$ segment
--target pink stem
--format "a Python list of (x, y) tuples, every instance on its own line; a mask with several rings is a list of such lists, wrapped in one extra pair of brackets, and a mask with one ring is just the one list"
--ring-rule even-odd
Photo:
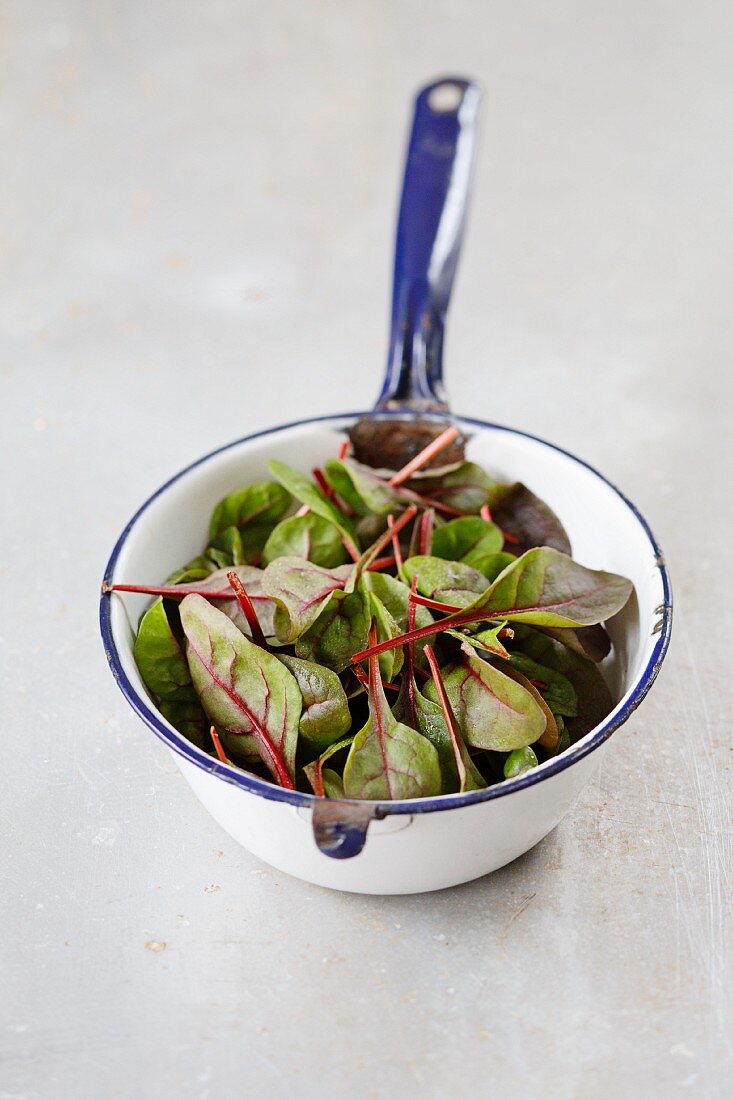
[(394, 487), (398, 487), (408, 480), (414, 473), (453, 442), (459, 436), (459, 430), (455, 427), (450, 427), (430, 443), (399, 471), (390, 478), (390, 484)]
[(210, 729), (210, 733), (217, 755), (221, 762), (228, 764), (230, 763), (224, 751), (218, 734), (213, 724)]
[(392, 534), (392, 541), (395, 563), (400, 574), (402, 574), (403, 564), (403, 560), (398, 535), (395, 533), (394, 528), (395, 523), (393, 515), (389, 513), (388, 518), (388, 526)]
[(235, 594), (240, 607), (249, 625), (253, 642), (265, 650), (269, 648), (249, 595), (238, 574), (234, 570), (226, 574), (230, 584)]
[(417, 593), (410, 593), (410, 601), (421, 605), (431, 609), (450, 614), (460, 611), (460, 607), (441, 602), (421, 595)]
[[(187, 595), (194, 594), (201, 595), (208, 599), (216, 599), (229, 600), (237, 598), (232, 591), (216, 592), (200, 588), (195, 585), (153, 586), (117, 584), (112, 585), (102, 584), (102, 591), (106, 593), (113, 592), (123, 592), (138, 593), (159, 596), (172, 599), (183, 598)], [(252, 599), (264, 600), (268, 597), (256, 596)]]
[(461, 788), (465, 782), (465, 765), (461, 756), (458, 738), (457, 722), (443, 683), (440, 670), (431, 647), (427, 645), (423, 648), (433, 677), (434, 683), (451, 741), (458, 774), (461, 781)]

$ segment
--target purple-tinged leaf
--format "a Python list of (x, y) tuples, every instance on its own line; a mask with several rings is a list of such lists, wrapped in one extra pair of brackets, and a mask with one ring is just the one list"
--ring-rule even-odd
[(521, 483), (497, 486), (491, 494), (491, 504), (492, 518), (499, 527), (512, 538), (507, 548), (520, 555), (530, 548), (545, 546), (553, 548), (567, 555), (571, 554), (571, 544), (563, 525), (548, 505)]
[(199, 595), (188, 595), (180, 606), (181, 623), (187, 640), (187, 657), (192, 680), (207, 715), (223, 735), (225, 745), (233, 739), (233, 748), (247, 755), (254, 739), (260, 756), (278, 783), (293, 789), (295, 755), (302, 699), (296, 679), (277, 657), (256, 645), (241, 633), (228, 617)]
[[(467, 642), (463, 644), (464, 656), (460, 663), (444, 672), (443, 679), (446, 692), (466, 744), (473, 747), (501, 751), (511, 751), (537, 741), (546, 729), (547, 721), (543, 708), (523, 686), (478, 657)], [(430, 680), (423, 693), (434, 702), (439, 702), (434, 683)]]
[(263, 592), (275, 603), (274, 630), (281, 643), (290, 644), (307, 632), (317, 619), (334, 593), (341, 591), (351, 572), (351, 566), (342, 566), (332, 570), (327, 570), (297, 557), (283, 557), (269, 564), (263, 573), (262, 582)]
[(355, 738), (344, 768), (344, 790), (346, 797), (373, 800), (391, 800), (432, 796), (441, 793), (442, 780), (438, 754), (434, 746), (416, 730), (398, 721), (389, 707), (379, 675), (378, 661), (375, 656), (370, 663), (369, 718)]
[(590, 626), (612, 617), (625, 605), (633, 589), (631, 581), (615, 574), (586, 568), (560, 552), (546, 547), (531, 549), (506, 568), (481, 596), (465, 608), (463, 615), (482, 613), (487, 618), (511, 620), (540, 626), (559, 627)]

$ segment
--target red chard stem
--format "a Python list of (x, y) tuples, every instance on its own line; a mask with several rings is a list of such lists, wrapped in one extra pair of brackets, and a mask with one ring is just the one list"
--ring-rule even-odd
[(396, 560), (394, 556), (388, 556), (379, 558), (372, 562), (368, 567), (368, 571), (376, 571), (394, 566), (396, 564)]
[[(220, 591), (216, 592), (198, 587), (194, 584), (167, 586), (153, 586), (120, 584), (108, 585), (106, 583), (101, 586), (104, 593), (119, 592), (139, 593), (173, 599), (181, 599), (190, 594), (198, 594), (209, 600), (232, 600), (236, 598), (235, 594), (231, 591)], [(266, 596), (253, 596), (254, 600), (267, 600)]]
[(421, 595), (416, 593), (410, 593), (410, 599), (411, 603), (418, 604), (434, 610), (451, 614), (458, 612), (462, 609), (457, 606), (441, 602)]
[(394, 487), (398, 487), (408, 480), (418, 470), (453, 442), (459, 436), (459, 430), (455, 427), (449, 427), (421, 451), (399, 471), (390, 478), (390, 484)]
[(312, 471), (312, 475), (318, 486), (325, 497), (330, 501), (334, 501), (335, 497), (335, 492), (333, 488), (326, 479), (323, 471), (319, 468), (314, 468)]
[(420, 533), (420, 541), (419, 543), (421, 555), (429, 555), (432, 547), (432, 538), (434, 522), (434, 512), (432, 508), (428, 508), (423, 514), (421, 518)]
[(461, 755), (457, 722), (445, 689), (439, 667), (433, 651), (430, 645), (425, 645), (424, 652), (433, 677), (433, 681), (450, 737), (461, 789), (464, 787), (466, 775), (465, 764)]
[(394, 532), (395, 522), (393, 515), (389, 513), (388, 518), (388, 526), (392, 536), (392, 543), (395, 562), (399, 574), (402, 575), (403, 561), (398, 534)]
[(227, 572), (227, 578), (236, 596), (239, 605), (249, 625), (253, 642), (265, 650), (269, 648), (250, 597), (243, 583), (235, 571)]
[(220, 761), (226, 764), (231, 764), (225, 753), (220, 740), (218, 732), (216, 730), (215, 726), (210, 726), (210, 735), (218, 757)]

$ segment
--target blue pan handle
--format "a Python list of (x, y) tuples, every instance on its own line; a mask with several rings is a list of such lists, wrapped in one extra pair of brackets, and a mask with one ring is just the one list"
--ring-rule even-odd
[(424, 87), (418, 94), (407, 155), (396, 242), (390, 343), (386, 379), (375, 409), (406, 409), (428, 412), (448, 412), (442, 381), (442, 354), (444, 323), (459, 255), (472, 176), (477, 116), (481, 97), (479, 85), (464, 78), (449, 77)]

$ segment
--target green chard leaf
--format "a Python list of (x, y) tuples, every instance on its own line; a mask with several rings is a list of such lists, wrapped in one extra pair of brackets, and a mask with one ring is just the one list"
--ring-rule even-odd
[(291, 503), (290, 493), (274, 482), (256, 482), (229, 494), (218, 503), (211, 517), (209, 533), (210, 542), (214, 540), (229, 528), (241, 529), (251, 524), (266, 525), (274, 525), (287, 511)]
[(471, 515), (452, 520), (436, 528), (433, 534), (432, 551), (433, 556), (455, 562), (462, 562), (480, 570), (476, 562), (501, 551), (504, 540), (502, 532), (497, 525), (477, 516)]
[(343, 779), (337, 772), (332, 769), (324, 768), (322, 771), (322, 779), (325, 797), (332, 798), (345, 798)]
[[(573, 717), (577, 715), (578, 700), (576, 691), (568, 677), (563, 673), (533, 660), (524, 653), (516, 651), (509, 656), (512, 667), (529, 679), (545, 685), (539, 689), (546, 702), (555, 715), (562, 715), (566, 717)], [(477, 640), (473, 636), (472, 643)]]
[(467, 563), (484, 575), (484, 576), (490, 583), (494, 581), (505, 568), (516, 560), (516, 555), (506, 552), (498, 552), (493, 553), (469, 555), (470, 559)]
[[(360, 587), (370, 593), (372, 608), (376, 623), (378, 641), (382, 641), (389, 637), (396, 637), (405, 632), (407, 628), (409, 596), (409, 589), (398, 579), (379, 572), (367, 572), (360, 578)], [(391, 682), (403, 667), (403, 650), (398, 648), (379, 655), (379, 663), (380, 673), (384, 680)], [(415, 619), (417, 627), (433, 622), (432, 616), (426, 607), (418, 606), (416, 610)]]
[(595, 664), (552, 638), (537, 630), (531, 630), (521, 642), (522, 652), (539, 663), (563, 674), (570, 682), (576, 693), (578, 714), (564, 718), (571, 741), (575, 741), (597, 726), (613, 709), (613, 700), (609, 689), (601, 673)]
[(299, 722), (299, 736), (309, 750), (320, 752), (345, 735), (351, 726), (351, 716), (346, 695), (338, 677), (333, 671), (318, 664), (284, 654), (277, 654), (278, 658), (295, 677), (302, 696), (302, 710)]
[(515, 750), (509, 754), (504, 763), (503, 773), (505, 778), (514, 778), (538, 766), (539, 762), (537, 756), (531, 747), (527, 746), (523, 748)]
[(184, 652), (170, 625), (163, 599), (159, 596), (142, 616), (133, 650), (135, 660), (143, 680), (150, 691), (160, 699), (172, 702), (195, 702), (197, 698)]
[[(463, 644), (464, 656), (460, 663), (445, 670), (443, 680), (446, 692), (466, 744), (473, 747), (502, 751), (511, 751), (537, 741), (546, 730), (547, 720), (543, 708), (523, 686), (478, 657), (467, 642)], [(425, 687), (425, 696), (434, 702), (440, 702), (432, 679)]]
[(510, 655), (500, 639), (499, 634), (507, 625), (505, 620), (486, 627), (474, 633), (469, 633), (470, 627), (465, 628), (467, 632), (450, 629), (445, 632), (463, 642), (468, 640), (474, 647), (504, 659), (509, 659)]
[(297, 638), (295, 646), (296, 656), (314, 661), (338, 673), (342, 672), (351, 664), (353, 655), (368, 645), (368, 635), (371, 613), (369, 596), (360, 589), (345, 595), (337, 591), (326, 602), (318, 617), (308, 630)]
[(418, 731), (398, 721), (390, 709), (377, 670), (377, 662), (373, 657), (370, 664), (369, 719), (355, 737), (344, 768), (344, 791), (346, 797), (371, 800), (390, 800), (433, 796), (441, 793), (442, 781), (439, 758), (435, 747)]
[[(362, 575), (361, 583), (382, 602), (399, 628), (400, 632), (407, 630), (409, 599), (409, 588), (398, 579), (387, 574), (378, 572), (369, 572)], [(433, 617), (427, 608), (418, 605), (415, 610), (415, 622), (418, 627), (429, 624), (433, 621)]]
[(191, 742), (199, 748), (204, 748), (206, 736), (209, 724), (200, 703), (165, 700), (160, 700), (157, 705), (159, 711), (170, 724)]
[(164, 582), (164, 586), (170, 586), (180, 584), (191, 584), (208, 577), (211, 573), (215, 571), (215, 565), (209, 559), (203, 558), (198, 559), (194, 559), (194, 562), (174, 571)]
[(460, 561), (450, 561), (434, 556), (423, 555), (409, 558), (404, 562), (404, 573), (410, 581), (417, 576), (417, 589), (423, 596), (457, 607), (465, 607), (474, 602), (478, 594), (486, 592), (486, 576)]
[[(273, 636), (275, 632), (274, 627), (275, 604), (263, 593), (263, 571), (247, 564), (216, 570), (204, 578), (191, 582), (186, 574), (178, 583), (182, 584), (195, 583), (197, 591), (204, 594), (208, 591), (215, 592), (232, 592), (227, 575), (231, 571), (235, 572), (244, 585), (251, 600), (263, 633), (267, 636)], [(250, 627), (236, 599), (214, 600), (214, 605), (231, 619), (234, 624), (245, 634), (251, 635)]]
[[(435, 746), (439, 758), (443, 780), (443, 793), (463, 793), (467, 791), (482, 789), (486, 786), (486, 782), (471, 758), (454, 714), (446, 697), (439, 704), (421, 695), (408, 660), (408, 673), (405, 677), (395, 710), (402, 720), (416, 728)], [(433, 651), (428, 650), (426, 654), (433, 672), (439, 672)], [(437, 685), (432, 681), (438, 695)]]
[[(401, 633), (400, 628), (385, 605), (376, 594), (367, 587), (363, 576), (359, 583), (366, 596), (371, 612), (371, 616), (376, 628), (377, 642), (395, 638)], [(399, 672), (403, 663), (403, 655), (401, 647), (387, 651), (380, 656), (379, 661), (380, 675), (387, 681), (392, 681)]]
[(332, 459), (325, 464), (325, 476), (340, 498), (358, 515), (380, 514), (385, 515), (399, 505), (399, 493), (372, 469), (350, 459), (338, 460)]
[(337, 529), (341, 536), (351, 543), (358, 550), (358, 542), (353, 523), (343, 512), (327, 499), (315, 483), (299, 471), (278, 460), (271, 460), (269, 464), (270, 472), (297, 500), (311, 508), (312, 512), (329, 522)]
[(302, 558), (324, 568), (334, 568), (346, 562), (348, 558), (340, 533), (332, 523), (313, 512), (307, 514), (292, 516), (281, 521), (270, 533), (263, 550), (263, 562), (266, 566), (280, 557), (297, 557)]
[(544, 712), (546, 721), (545, 729), (536, 742), (551, 753), (557, 747), (559, 737), (558, 726), (554, 714), (536, 685), (509, 663), (504, 662), (501, 667), (501, 671), (507, 676), (522, 686), (534, 699)]
[(277, 657), (254, 644), (241, 633), (228, 617), (199, 595), (187, 595), (180, 605), (181, 622), (187, 641), (187, 658), (193, 682), (205, 711), (213, 724), (224, 733), (223, 742), (246, 755), (251, 755), (253, 741), (262, 760), (280, 784), (293, 787), (296, 748), (302, 703), (301, 693), (296, 679)]
[[(333, 756), (352, 744), (354, 740), (354, 736), (344, 738), (331, 745), (315, 760), (304, 768), (304, 772), (310, 783), (315, 794), (320, 797), (344, 797), (343, 782), (336, 772), (329, 769), (323, 770), (324, 764)], [(335, 794), (330, 792), (335, 789), (339, 792)]]

